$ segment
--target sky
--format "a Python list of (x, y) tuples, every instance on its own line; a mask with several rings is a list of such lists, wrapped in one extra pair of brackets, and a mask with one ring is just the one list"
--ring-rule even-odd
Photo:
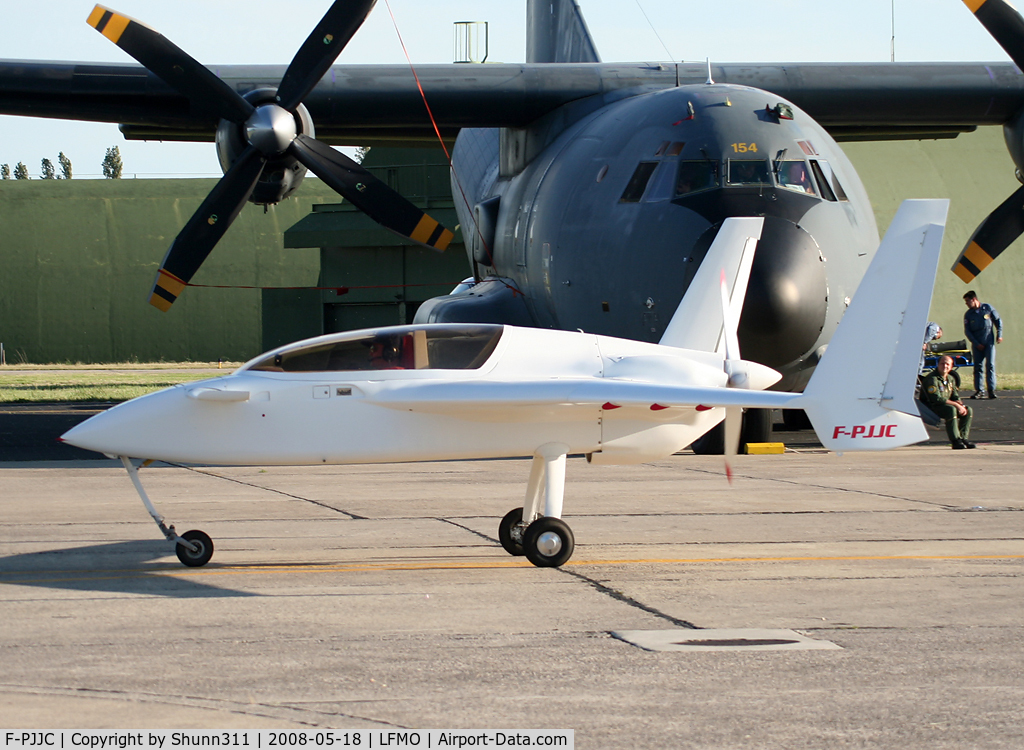
[[(1005, 61), (1009, 58), (958, 0), (578, 0), (603, 62), (661, 61), (766, 62), (889, 62), (894, 28), (896, 61)], [(203, 64), (259, 63), (285, 65), (330, 5), (328, 0), (106, 0), (105, 4), (153, 27)], [(378, 0), (374, 11), (338, 59), (338, 63), (407, 63), (399, 38), (399, 31), (414, 64), (452, 62), (454, 47), (454, 21), (488, 21), (490, 33), (490, 62), (522, 62), (525, 54), (525, 0)], [(48, 158), (56, 165), (61, 150), (72, 160), (75, 178), (99, 177), (106, 148), (119, 146), (126, 177), (220, 176), (213, 144), (126, 142), (115, 125), (0, 116), (0, 163), (25, 163), (34, 178), (39, 175), (41, 159)], [(86, 23), (93, 0), (42, 0), (0, 3), (0, 59), (132, 62), (130, 58)]]

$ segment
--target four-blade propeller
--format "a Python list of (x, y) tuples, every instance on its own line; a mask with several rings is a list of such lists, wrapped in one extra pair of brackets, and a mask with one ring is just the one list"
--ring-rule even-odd
[[(966, 283), (970, 282), (1024, 232), (1024, 186), (1016, 191), (987, 217), (977, 228), (958, 257), (952, 268), (953, 272)], [(962, 0), (979, 21), (1000, 45), (1019, 69), (1024, 70), (1024, 19), (1012, 5), (1004, 0)], [(1024, 179), (1021, 161), (1024, 157), (1024, 153), (1019, 150), (1022, 144), (1010, 145), (1018, 166), (1017, 177), (1024, 183)], [(1021, 122), (1019, 114), (1015, 121)]]
[(193, 112), (208, 114), (234, 124), (242, 132), (246, 145), (225, 174), (173, 242), (161, 264), (149, 302), (163, 311), (168, 310), (253, 194), (268, 161), (289, 157), (303, 165), (378, 223), (399, 234), (442, 252), (453, 238), (452, 233), (348, 157), (302, 132), (297, 110), (365, 20), (377, 0), (336, 0), (293, 58), (282, 79), (273, 102), (251, 103), (208, 69), (157, 32), (139, 22), (97, 4), (87, 22), (190, 101)]

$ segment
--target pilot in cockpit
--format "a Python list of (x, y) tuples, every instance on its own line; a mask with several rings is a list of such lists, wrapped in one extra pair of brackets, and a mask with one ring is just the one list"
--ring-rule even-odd
[(809, 174), (805, 164), (801, 161), (787, 161), (780, 163), (777, 174), (777, 178), (780, 185), (789, 189), (795, 190), (807, 193), (813, 193)]
[(393, 337), (378, 337), (370, 344), (370, 357), (371, 369), (386, 370), (405, 369), (401, 364), (401, 353), (399, 340)]

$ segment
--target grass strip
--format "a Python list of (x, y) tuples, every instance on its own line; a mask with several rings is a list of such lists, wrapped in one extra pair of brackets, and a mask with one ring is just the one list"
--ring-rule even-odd
[[(138, 363), (87, 365), (10, 365), (0, 367), (0, 404), (82, 402), (120, 402), (175, 385), (228, 374), (238, 367), (238, 363), (187, 363)], [(998, 375), (1000, 389), (1024, 390), (1024, 374), (1009, 373)], [(962, 389), (971, 392), (972, 375), (970, 367), (961, 368)]]
[(23, 403), (104, 402), (120, 402), (179, 384), (225, 375), (233, 371), (234, 366), (218, 370), (216, 364), (200, 363), (139, 365), (133, 362), (131, 365), (76, 366), (61, 365), (47, 366), (8, 366), (0, 368), (0, 403), (12, 404)]

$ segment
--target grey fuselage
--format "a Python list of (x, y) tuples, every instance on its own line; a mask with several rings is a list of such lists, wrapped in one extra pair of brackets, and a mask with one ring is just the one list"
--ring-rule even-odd
[(766, 91), (735, 85), (684, 85), (604, 102), (551, 137), (541, 126), (530, 131), (462, 130), (453, 153), (453, 187), (466, 244), (477, 278), (502, 280), (426, 303), (419, 318), (437, 321), (471, 319), (583, 331), (645, 341), (659, 340), (724, 219), (733, 216), (765, 216), (765, 220), (739, 328), (742, 356), (780, 370), (784, 377), (778, 388), (802, 388), (826, 345), (880, 242), (868, 196), (848, 159), (823, 128), (795, 106)]

